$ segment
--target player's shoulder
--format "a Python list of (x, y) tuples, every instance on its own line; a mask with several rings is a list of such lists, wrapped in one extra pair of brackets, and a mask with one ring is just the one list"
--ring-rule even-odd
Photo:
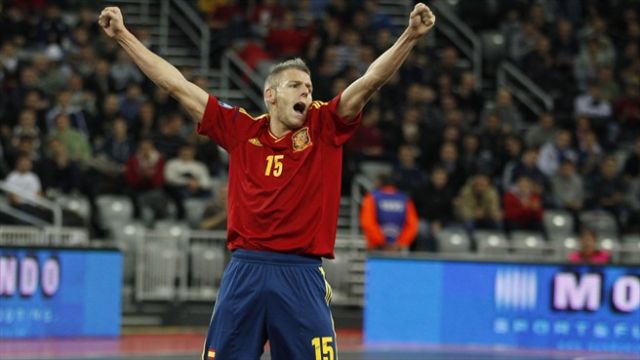
[(264, 121), (268, 119), (268, 115), (269, 114), (265, 113), (255, 116), (249, 113), (248, 111), (241, 107), (238, 107), (237, 109), (239, 116), (243, 116), (242, 117), (250, 120), (255, 122), (259, 122)]

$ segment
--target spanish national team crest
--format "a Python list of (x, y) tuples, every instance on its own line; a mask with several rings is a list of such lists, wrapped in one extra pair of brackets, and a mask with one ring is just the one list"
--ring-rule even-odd
[(297, 151), (301, 151), (312, 145), (312, 142), (309, 135), (308, 127), (304, 127), (296, 132), (292, 136), (292, 140), (293, 150), (297, 152)]

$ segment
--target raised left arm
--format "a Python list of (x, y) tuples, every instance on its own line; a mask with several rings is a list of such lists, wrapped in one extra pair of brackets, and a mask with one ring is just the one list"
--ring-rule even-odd
[(395, 43), (375, 60), (369, 67), (363, 76), (356, 80), (344, 90), (337, 111), (340, 116), (347, 119), (353, 119), (363, 108), (377, 90), (386, 83), (391, 76), (400, 68), (419, 39), (431, 29), (435, 23), (435, 17), (429, 8), (424, 3), (417, 3), (410, 15), (409, 25)]

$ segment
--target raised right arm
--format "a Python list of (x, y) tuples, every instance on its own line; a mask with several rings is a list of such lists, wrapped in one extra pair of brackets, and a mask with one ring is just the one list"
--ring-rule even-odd
[(132, 34), (128, 31), (124, 25), (122, 13), (118, 7), (106, 7), (99, 16), (99, 23), (107, 35), (117, 41), (138, 67), (158, 86), (166, 91), (180, 103), (197, 123), (202, 119), (209, 97), (206, 91), (186, 80), (184, 76), (172, 65), (148, 49)]

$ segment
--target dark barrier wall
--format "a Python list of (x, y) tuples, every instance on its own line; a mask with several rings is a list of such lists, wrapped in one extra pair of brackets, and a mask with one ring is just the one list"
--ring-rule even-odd
[(365, 338), (367, 343), (393, 343), (498, 346), (571, 350), (589, 350), (640, 353), (640, 267), (604, 267), (472, 262), (374, 257), (367, 260), (365, 311)]
[(122, 255), (117, 250), (105, 250), (0, 248), (0, 338), (68, 337), (73, 336), (118, 336), (120, 332), (121, 308)]

